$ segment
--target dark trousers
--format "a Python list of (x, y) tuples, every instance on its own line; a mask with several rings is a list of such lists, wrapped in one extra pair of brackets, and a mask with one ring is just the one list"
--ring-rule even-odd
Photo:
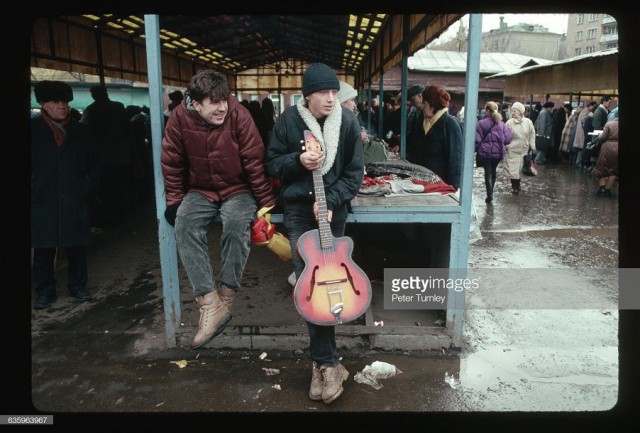
[[(37, 294), (54, 294), (56, 289), (55, 285), (56, 283), (55, 278), (54, 261), (57, 249), (55, 248), (34, 248), (33, 265), (33, 277)], [(86, 253), (86, 247), (82, 245), (65, 248), (67, 256), (68, 266), (67, 270), (68, 276), (68, 289), (73, 292), (86, 287), (88, 275)]]
[(484, 159), (483, 163), (485, 182), (487, 197), (491, 197), (492, 196), (495, 183), (496, 179), (497, 167), (500, 161), (501, 160), (496, 160)]
[[(283, 222), (289, 236), (292, 252), (292, 261), (296, 277), (299, 278), (304, 269), (304, 260), (298, 255), (296, 245), (301, 235), (310, 230), (319, 228), (313, 213), (313, 203), (307, 202), (303, 203), (287, 204), (284, 209)], [(312, 360), (320, 367), (325, 365), (334, 366), (339, 363), (339, 357), (337, 353), (335, 337), (335, 326), (320, 326), (306, 321), (310, 340), (310, 351)], [(331, 230), (334, 237), (340, 237), (344, 236), (347, 214), (347, 204), (333, 211), (332, 220), (330, 224)]]

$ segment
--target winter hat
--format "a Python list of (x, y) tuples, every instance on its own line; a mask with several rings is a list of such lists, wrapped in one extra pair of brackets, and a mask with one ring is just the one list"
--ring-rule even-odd
[(512, 105), (512, 109), (514, 109), (521, 113), (523, 116), (525, 112), (525, 108), (523, 104), (519, 102), (514, 102)]
[(68, 102), (73, 100), (73, 92), (71, 87), (67, 83), (60, 81), (43, 80), (34, 85), (34, 92), (36, 100), (41, 103), (52, 101), (63, 101)]
[(303, 75), (303, 96), (307, 96), (318, 91), (334, 89), (339, 91), (340, 85), (335, 72), (330, 67), (322, 63), (312, 63), (306, 70)]
[(176, 90), (168, 94), (169, 99), (173, 102), (176, 103), (177, 103), (181, 102), (184, 98), (183, 94), (180, 90)]
[(547, 102), (542, 106), (545, 108), (553, 108), (555, 104), (553, 103), (555, 102), (549, 101)]
[(339, 81), (340, 89), (337, 96), (341, 104), (357, 97), (357, 91), (350, 85), (344, 81)]
[(418, 94), (421, 94), (424, 89), (424, 86), (418, 85), (412, 85), (407, 91), (407, 100), (411, 100), (412, 98)]

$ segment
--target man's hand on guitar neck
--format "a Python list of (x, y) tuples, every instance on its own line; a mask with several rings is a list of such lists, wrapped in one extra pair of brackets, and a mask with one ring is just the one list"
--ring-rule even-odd
[[(317, 221), (318, 219), (318, 206), (317, 202), (314, 202), (313, 209), (314, 215), (316, 219)], [(331, 222), (332, 218), (332, 210), (327, 210), (327, 218), (328, 222)]]
[(300, 161), (305, 168), (311, 171), (319, 169), (321, 167), (324, 160), (324, 152), (308, 151), (304, 151), (300, 156)]

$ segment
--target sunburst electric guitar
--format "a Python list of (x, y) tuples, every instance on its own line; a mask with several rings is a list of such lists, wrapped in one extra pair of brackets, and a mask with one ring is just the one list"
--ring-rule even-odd
[[(299, 313), (306, 321), (320, 325), (334, 325), (352, 321), (360, 317), (369, 307), (372, 296), (371, 283), (365, 272), (352, 260), (353, 242), (349, 236), (334, 237), (331, 231), (328, 215), (323, 180), (320, 167), (313, 171), (315, 197), (318, 208), (318, 229), (313, 229), (302, 234), (297, 243), (297, 249), (300, 256), (305, 261), (305, 266), (295, 285), (293, 296), (295, 306)], [(321, 151), (321, 145), (311, 131), (305, 130), (305, 149)]]

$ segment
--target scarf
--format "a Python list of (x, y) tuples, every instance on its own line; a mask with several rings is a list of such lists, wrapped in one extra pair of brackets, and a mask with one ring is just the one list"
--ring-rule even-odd
[(68, 116), (63, 120), (59, 122), (54, 121), (44, 110), (42, 111), (45, 122), (49, 127), (53, 133), (55, 142), (60, 147), (65, 137), (66, 131), (66, 127), (70, 121), (70, 116)]
[(304, 106), (305, 101), (304, 98), (300, 98), (297, 104), (297, 109), (304, 122), (312, 133), (320, 143), (325, 154), (325, 159), (321, 169), (321, 174), (324, 175), (331, 169), (335, 160), (339, 143), (342, 114), (342, 109), (340, 104), (336, 103), (333, 110), (326, 119), (322, 129), (317, 120), (308, 108)]
[(445, 107), (436, 112), (433, 117), (429, 119), (425, 117), (423, 121), (423, 126), (425, 136), (426, 135), (434, 124), (436, 123), (443, 114), (447, 112), (447, 108)]

